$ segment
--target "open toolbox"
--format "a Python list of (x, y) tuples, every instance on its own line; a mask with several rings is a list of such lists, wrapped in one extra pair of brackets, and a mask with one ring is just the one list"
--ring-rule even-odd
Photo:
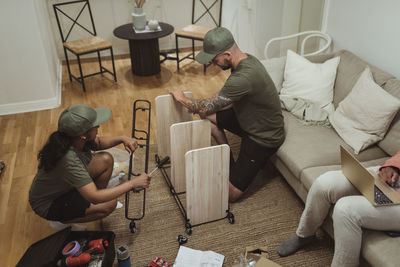
[[(115, 234), (111, 231), (71, 231), (71, 227), (68, 227), (43, 239), (38, 241), (30, 246), (26, 251), (16, 266), (18, 267), (33, 266), (37, 267), (58, 266), (58, 263), (63, 260), (65, 261), (66, 257), (62, 253), (67, 244), (73, 241), (79, 241), (80, 244), (83, 240), (84, 246), (82, 243), (82, 252), (90, 249), (89, 242), (92, 241), (96, 242), (96, 240), (103, 239), (108, 244), (104, 248), (104, 252), (102, 253), (91, 253), (91, 257), (96, 257), (97, 261), (101, 257), (97, 256), (103, 254), (100, 266), (103, 267), (112, 267), (115, 259), (115, 242), (114, 244)], [(77, 265), (78, 266), (88, 266), (88, 263)], [(59, 266), (65, 266), (64, 264)]]

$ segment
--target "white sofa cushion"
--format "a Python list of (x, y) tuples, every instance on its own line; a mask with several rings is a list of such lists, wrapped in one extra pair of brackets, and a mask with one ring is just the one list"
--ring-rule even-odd
[(287, 50), (287, 58), (284, 73), (284, 79), (282, 88), (280, 94), (285, 96), (305, 99), (318, 104), (322, 108), (329, 112), (333, 112), (333, 89), (336, 76), (337, 67), (341, 58), (338, 57), (332, 58), (321, 64), (314, 63), (290, 50)]
[[(400, 149), (400, 112), (397, 113), (391, 124), (391, 125), (383, 140), (378, 143), (378, 146), (382, 148), (385, 152), (392, 156), (394, 156)], [(385, 84), (383, 88), (392, 95), (400, 99), (400, 80), (396, 79), (389, 79)]]
[(344, 141), (354, 149), (354, 153), (358, 154), (362, 150), (379, 141), (382, 140), (390, 124), (397, 112), (400, 106), (400, 100), (390, 94), (384, 90), (374, 82), (370, 69), (367, 66), (351, 91), (344, 100), (340, 102), (336, 111), (331, 115), (330, 120), (331, 124)]

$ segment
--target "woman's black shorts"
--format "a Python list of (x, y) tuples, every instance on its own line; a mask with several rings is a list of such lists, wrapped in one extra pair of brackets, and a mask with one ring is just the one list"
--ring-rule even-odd
[(90, 207), (90, 202), (85, 199), (77, 190), (78, 189), (74, 189), (54, 200), (50, 207), (49, 211), (45, 219), (56, 221), (67, 221), (85, 216), (85, 210)]

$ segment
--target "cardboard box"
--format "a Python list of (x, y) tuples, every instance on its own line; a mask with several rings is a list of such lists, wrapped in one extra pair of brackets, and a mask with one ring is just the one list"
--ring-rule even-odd
[(266, 247), (248, 246), (246, 249), (245, 258), (249, 260), (251, 259), (256, 260), (256, 265), (255, 263), (254, 267), (278, 267), (282, 266), (268, 259), (269, 257)]
[(65, 245), (72, 241), (82, 239), (86, 239), (89, 241), (102, 238), (108, 240), (108, 246), (105, 251), (105, 254), (101, 267), (112, 267), (115, 257), (115, 246), (114, 242), (115, 236), (114, 232), (110, 231), (71, 231), (71, 227), (68, 227), (33, 244), (28, 248), (16, 266), (21, 267), (35, 266), (36, 267), (52, 267), (57, 266), (57, 261), (63, 258), (62, 251)]
[(282, 266), (268, 259), (261, 257), (263, 258), (260, 258), (254, 266), (255, 267), (280, 267)]

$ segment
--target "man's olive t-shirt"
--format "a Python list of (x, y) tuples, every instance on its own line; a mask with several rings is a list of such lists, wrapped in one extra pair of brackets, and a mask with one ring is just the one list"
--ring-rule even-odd
[(46, 217), (53, 200), (70, 191), (74, 188), (76, 188), (87, 185), (93, 181), (88, 172), (88, 165), (92, 158), (91, 151), (82, 152), (71, 146), (65, 155), (57, 162), (55, 167), (49, 171), (44, 171), (43, 169), (39, 169), (33, 181), (29, 194), (29, 201), (33, 210), (40, 216)]
[(278, 94), (274, 84), (261, 62), (252, 55), (247, 54), (247, 58), (240, 61), (238, 65), (227, 80), (224, 86), (219, 93), (220, 96), (227, 97), (233, 101), (233, 108), (241, 127), (249, 136), (255, 142), (265, 147), (278, 147), (284, 142), (284, 126), (283, 117)]

